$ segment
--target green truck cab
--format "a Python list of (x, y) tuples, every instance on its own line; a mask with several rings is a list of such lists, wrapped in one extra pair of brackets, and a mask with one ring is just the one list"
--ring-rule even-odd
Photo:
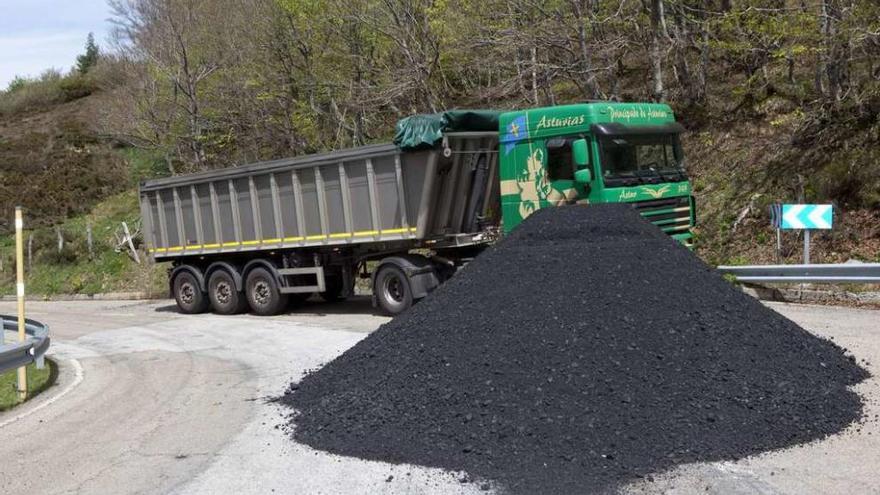
[(669, 235), (687, 245), (691, 244), (695, 215), (694, 202), (689, 181), (683, 166), (684, 159), (679, 139), (682, 128), (668, 105), (653, 103), (630, 103), (597, 102), (506, 112), (499, 115), (499, 168), (503, 232), (509, 232), (531, 213), (540, 208), (566, 204), (624, 202), (632, 203), (643, 215)]

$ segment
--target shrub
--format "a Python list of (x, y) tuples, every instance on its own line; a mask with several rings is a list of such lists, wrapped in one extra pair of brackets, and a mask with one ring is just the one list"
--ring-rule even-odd
[(97, 79), (101, 74), (92, 75), (92, 71), (86, 74), (76, 73), (65, 75), (55, 69), (46, 70), (39, 78), (29, 79), (18, 76), (11, 82), (6, 91), (0, 92), (0, 115), (12, 115), (46, 108), (50, 106), (75, 100), (89, 95), (96, 91), (99, 85)]
[(69, 101), (91, 95), (95, 90), (95, 83), (92, 78), (87, 75), (79, 74), (71, 74), (60, 81), (60, 88), (64, 102)]
[(10, 89), (0, 94), (0, 115), (10, 115), (25, 112), (46, 107), (63, 101), (63, 92), (61, 88), (62, 75), (57, 69), (48, 69), (39, 78), (33, 79), (18, 78), (10, 85)]

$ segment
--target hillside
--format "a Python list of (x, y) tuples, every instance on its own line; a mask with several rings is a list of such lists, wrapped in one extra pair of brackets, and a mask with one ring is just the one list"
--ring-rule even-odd
[[(880, 74), (875, 61), (880, 54), (880, 5), (823, 0), (819, 5), (792, 2), (721, 1), (525, 2), (344, 2), (336, 0), (247, 0), (248, 10), (231, 0), (196, 0), (185, 7), (173, 0), (137, 0), (119, 5), (116, 52), (102, 54), (89, 72), (64, 75), (48, 72), (38, 80), (21, 80), (0, 93), (0, 231), (8, 231), (13, 205), (24, 204), (34, 236), (34, 258), (82, 261), (84, 224), (106, 220), (137, 222), (135, 188), (141, 178), (203, 170), (388, 140), (396, 120), (409, 114), (455, 108), (527, 108), (589, 100), (668, 101), (688, 131), (683, 140), (698, 207), (696, 250), (710, 264), (775, 261), (775, 232), (770, 228), (767, 206), (775, 202), (829, 202), (835, 204), (835, 229), (814, 236), (813, 261), (880, 260)], [(42, 283), (45, 291), (109, 290), (134, 286), (121, 275), (99, 283), (93, 274), (82, 274), (87, 283)], [(801, 260), (801, 240), (794, 231), (783, 234), (782, 262)], [(58, 253), (56, 226), (60, 227), (75, 254)], [(101, 241), (113, 252), (114, 233), (108, 230)]]
[[(0, 214), (0, 230), (9, 230), (15, 205), (23, 206), (28, 212), (30, 225), (51, 225), (60, 220), (87, 212), (95, 204), (108, 196), (130, 188), (131, 179), (124, 159), (99, 132), (95, 126), (97, 94), (92, 95), (90, 89), (87, 95), (62, 96), (57, 99), (42, 96), (16, 108), (6, 104), (4, 111), (0, 111)], [(54, 84), (50, 81), (33, 82), (34, 86)], [(1, 97), (8, 100), (18, 95), (14, 93)], [(18, 90), (23, 93), (32, 89), (25, 87)], [(60, 86), (64, 80), (55, 83)]]
[[(147, 263), (138, 264), (123, 250), (118, 249), (121, 222), (125, 221), (133, 230), (140, 226), (136, 186), (141, 179), (161, 174), (161, 170), (148, 154), (124, 147), (101, 131), (98, 123), (98, 111), (105, 102), (106, 94), (89, 82), (85, 91), (66, 93), (63, 88), (73, 85), (83, 89), (82, 81), (71, 81), (76, 76), (56, 77), (51, 74), (17, 90), (26, 94), (0, 94), (0, 231), (4, 234), (0, 240), (0, 294), (14, 294), (14, 240), (11, 232), (15, 206), (23, 206), (27, 241), (31, 255), (27, 265), (28, 292), (32, 294), (81, 293), (89, 294), (116, 291), (157, 291), (165, 286), (161, 268)], [(92, 230), (92, 249), (89, 253), (87, 226)], [(63, 244), (59, 250), (59, 234)]]
[[(854, 116), (850, 111), (836, 112), (821, 120), (808, 118), (801, 108), (779, 98), (771, 98), (755, 106), (763, 111), (745, 120), (719, 126), (711, 124), (696, 127), (683, 139), (698, 205), (697, 252), (711, 264), (776, 263), (776, 236), (770, 225), (769, 205), (778, 202), (795, 202), (802, 197), (807, 202), (832, 202), (835, 207), (834, 230), (813, 234), (811, 261), (822, 263), (844, 262), (848, 260), (880, 261), (880, 125), (876, 108), (861, 109), (866, 113)], [(803, 241), (799, 232), (783, 232), (781, 262), (796, 263), (802, 260)]]

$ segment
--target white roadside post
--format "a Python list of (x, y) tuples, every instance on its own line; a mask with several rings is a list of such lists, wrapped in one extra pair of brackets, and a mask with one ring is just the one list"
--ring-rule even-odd
[[(21, 207), (16, 207), (15, 212), (16, 252), (16, 264), (17, 274), (16, 278), (17, 282), (16, 287), (18, 307), (18, 338), (19, 342), (24, 342), (26, 338), (25, 327), (25, 296), (24, 273), (24, 245), (22, 232), (23, 228), (23, 220)], [(18, 399), (23, 402), (27, 397), (27, 382), (26, 367), (23, 366), (17, 369), (18, 385)]]

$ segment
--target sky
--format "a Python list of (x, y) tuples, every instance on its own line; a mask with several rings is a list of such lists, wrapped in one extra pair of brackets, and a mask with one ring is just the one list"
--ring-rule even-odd
[(105, 0), (0, 0), (0, 89), (5, 89), (15, 76), (37, 76), (46, 69), (55, 68), (67, 71), (75, 64), (76, 56), (83, 52), (88, 33), (93, 31), (98, 46), (104, 46), (111, 26), (107, 20), (110, 16), (110, 10)]

